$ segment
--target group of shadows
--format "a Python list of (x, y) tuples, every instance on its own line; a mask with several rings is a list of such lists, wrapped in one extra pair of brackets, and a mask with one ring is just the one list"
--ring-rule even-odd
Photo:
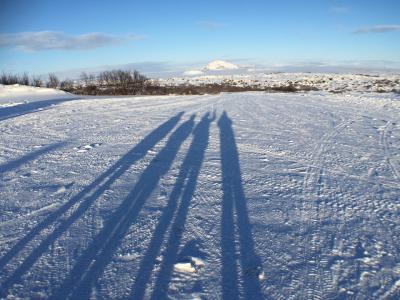
[[(37, 224), (0, 259), (0, 274), (5, 277), (1, 278), (0, 297), (7, 297), (14, 284), (23, 282), (23, 277), (56, 240), (66, 233), (71, 225), (84, 215), (101, 195), (131, 166), (146, 155), (156, 144), (168, 136), (166, 143), (145, 169), (127, 196), (113, 212), (100, 230), (81, 253), (71, 270), (62, 283), (51, 291), (50, 299), (89, 299), (93, 287), (104, 271), (146, 202), (162, 178), (169, 170), (183, 142), (192, 134), (191, 143), (183, 161), (174, 186), (159, 219), (148, 246), (142, 256), (129, 299), (143, 299), (163, 243), (166, 245), (151, 293), (151, 299), (166, 299), (169, 286), (178, 257), (185, 224), (209, 140), (210, 126), (215, 120), (215, 112), (204, 114), (196, 125), (195, 115), (180, 123), (184, 112), (181, 112), (159, 126), (91, 183), (56, 210), (50, 213)], [(226, 112), (223, 112), (218, 121), (219, 130), (223, 197), (220, 223), (221, 271), (221, 290), (223, 299), (264, 299), (257, 273), (250, 270), (260, 270), (261, 262), (256, 252), (243, 187), (237, 147), (231, 121)], [(0, 174), (7, 171), (58, 147), (63, 144), (56, 144), (44, 148), (12, 162), (0, 166)], [(19, 256), (26, 246), (39, 237), (50, 226), (56, 227), (46, 236), (22, 260)], [(9, 263), (18, 258), (15, 270), (4, 272)]]

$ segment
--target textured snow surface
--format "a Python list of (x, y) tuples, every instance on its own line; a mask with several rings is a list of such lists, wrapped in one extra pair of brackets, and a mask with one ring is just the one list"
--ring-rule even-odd
[(39, 101), (35, 107), (21, 104), (0, 109), (0, 297), (8, 298), (99, 299), (355, 299), (397, 299), (400, 294), (400, 97), (394, 94), (313, 92), (305, 94), (286, 94), (244, 93), (197, 96), (138, 97), (86, 99), (53, 102)]

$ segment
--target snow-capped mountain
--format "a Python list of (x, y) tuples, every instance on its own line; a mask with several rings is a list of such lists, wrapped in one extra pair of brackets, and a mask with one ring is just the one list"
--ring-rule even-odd
[(209, 71), (228, 70), (235, 70), (240, 68), (236, 65), (225, 61), (220, 60), (216, 60), (207, 64), (203, 69), (205, 71)]

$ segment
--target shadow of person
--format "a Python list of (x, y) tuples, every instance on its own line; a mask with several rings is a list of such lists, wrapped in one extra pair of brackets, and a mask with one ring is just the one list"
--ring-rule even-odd
[[(245, 299), (264, 299), (262, 292), (258, 276), (262, 270), (261, 263), (255, 248), (243, 186), (238, 152), (231, 120), (224, 111), (218, 122), (220, 133), (220, 145), (223, 195), (222, 204), (221, 229), (222, 272), (222, 293), (224, 299), (235, 299), (242, 298), (240, 295), (236, 249), (236, 245), (239, 244), (239, 254), (241, 269), (241, 279), (240, 281), (243, 286), (244, 296)], [(238, 244), (235, 240), (235, 226), (237, 226), (238, 238)]]
[(40, 242), (22, 262), (20, 266), (6, 280), (1, 283), (0, 295), (5, 297), (10, 286), (19, 281), (22, 277), (61, 235), (68, 230), (71, 225), (84, 215), (84, 214), (99, 197), (127, 170), (136, 162), (141, 159), (174, 128), (181, 118), (184, 112), (181, 112), (169, 119), (147, 135), (143, 140), (119, 159), (115, 164), (110, 167), (85, 188), (56, 210), (50, 213), (45, 219), (41, 221), (34, 227), (5, 254), (0, 260), (0, 271), (14, 258), (33, 240), (43, 232), (47, 228), (57, 221), (75, 205), (80, 204), (67, 218), (63, 218), (52, 232)]
[(172, 133), (163, 149), (155, 156), (148, 166), (143, 172), (135, 185), (128, 195), (110, 217), (100, 232), (96, 235), (91, 243), (79, 258), (68, 276), (64, 281), (59, 288), (51, 297), (51, 299), (89, 299), (93, 285), (111, 260), (115, 251), (121, 243), (128, 230), (135, 220), (142, 208), (145, 202), (149, 197), (163, 175), (167, 173), (171, 166), (181, 146), (191, 132), (194, 124), (194, 114), (190, 119), (182, 124)]
[(185, 224), (190, 203), (196, 188), (197, 180), (208, 144), (210, 124), (214, 121), (215, 117), (210, 115), (210, 113), (206, 113), (201, 119), (193, 131), (193, 138), (190, 146), (181, 166), (179, 173), (172, 191), (154, 232), (148, 248), (141, 262), (135, 283), (132, 289), (131, 299), (142, 299), (152, 272), (156, 258), (159, 254), (168, 229), (170, 228), (170, 232), (164, 253), (162, 262), (155, 285), (152, 297), (154, 299), (166, 299), (166, 291), (172, 274), (173, 266), (177, 259), (179, 247)]

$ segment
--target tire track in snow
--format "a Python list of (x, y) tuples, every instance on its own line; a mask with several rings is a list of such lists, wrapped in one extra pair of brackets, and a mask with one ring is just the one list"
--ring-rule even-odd
[[(303, 198), (301, 206), (301, 221), (306, 223), (300, 231), (304, 234), (303, 253), (302, 257), (307, 271), (302, 276), (299, 269), (297, 269), (295, 278), (304, 278), (303, 282), (295, 282), (297, 286), (301, 285), (302, 299), (322, 299), (324, 294), (328, 294), (334, 291), (332, 276), (329, 272), (325, 271), (321, 263), (322, 258), (321, 253), (323, 247), (321, 247), (322, 240), (321, 223), (322, 217), (326, 215), (326, 204), (322, 204), (322, 201), (317, 199), (314, 205), (315, 199), (327, 194), (327, 189), (331, 186), (330, 177), (326, 175), (326, 171), (324, 167), (325, 159), (324, 154), (327, 150), (336, 136), (356, 120), (344, 120), (327, 133), (323, 135), (315, 147), (310, 156), (312, 161), (307, 168), (303, 184)], [(310, 253), (318, 254), (314, 259), (308, 260)]]
[(388, 121), (384, 127), (380, 134), (380, 142), (381, 144), (384, 148), (384, 154), (385, 160), (389, 166), (396, 180), (400, 181), (400, 173), (399, 169), (398, 164), (393, 158), (391, 152), (389, 143), (391, 134), (393, 129), (393, 123), (392, 121)]
[[(332, 240), (332, 246), (336, 248), (336, 244), (342, 241), (351, 241), (357, 236), (355, 248), (351, 247), (355, 252), (354, 256), (347, 254), (343, 254), (341, 249), (335, 251), (335, 255), (327, 257), (329, 265), (333, 265), (337, 259), (343, 262), (339, 264), (339, 268), (331, 268), (332, 285), (333, 289), (331, 294), (324, 294), (333, 298), (338, 294), (338, 288), (339, 281), (348, 283), (343, 286), (343, 291), (355, 289), (357, 292), (357, 297), (368, 298), (368, 287), (362, 277), (362, 273), (368, 274), (371, 269), (367, 266), (373, 262), (367, 263), (362, 263), (364, 258), (375, 260), (377, 257), (371, 254), (363, 254), (367, 250), (361, 241), (364, 241), (363, 237), (368, 236), (372, 230), (376, 232), (381, 232), (383, 228), (390, 228), (390, 218), (388, 223), (385, 215), (387, 210), (387, 205), (391, 205), (389, 199), (383, 197), (382, 190), (384, 187), (389, 188), (397, 188), (378, 181), (371, 178), (374, 174), (373, 170), (380, 165), (377, 160), (375, 166), (368, 171), (368, 179), (362, 176), (356, 177), (350, 173), (343, 172), (340, 176), (344, 176), (339, 183), (335, 181), (335, 188), (339, 191), (332, 197), (336, 200), (328, 205), (335, 210), (331, 212), (341, 219), (333, 235), (328, 242)], [(345, 195), (347, 190), (342, 187), (350, 180), (359, 183), (361, 187), (356, 190), (363, 190), (364, 197), (354, 202), (350, 202), (342, 203), (340, 195)], [(382, 237), (386, 246), (386, 250), (392, 253), (396, 253), (396, 240), (391, 235), (387, 241), (384, 232), (382, 232)], [(357, 226), (356, 233), (352, 229), (349, 233), (348, 228), (352, 222), (357, 221), (357, 215), (361, 209), (362, 215), (368, 214), (369, 218), (363, 220), (362, 226)], [(373, 299), (382, 299), (382, 295), (391, 286), (383, 285), (373, 294)], [(372, 276), (378, 276), (374, 280), (378, 280), (383, 273), (374, 271)], [(383, 147), (382, 138), (384, 133), (380, 130), (379, 144)], [(362, 134), (363, 129), (357, 135)], [(346, 293), (340, 296), (345, 297)], [(376, 145), (378, 150), (379, 145)]]
[[(325, 172), (322, 167), (318, 169), (317, 179), (311, 176), (310, 175), (315, 164), (321, 165), (323, 160), (321, 156), (324, 151), (328, 142), (334, 138), (341, 130), (347, 126), (349, 121), (346, 121), (338, 125), (334, 130), (323, 136), (322, 142), (315, 147), (312, 155), (314, 162), (309, 168), (307, 174), (310, 178), (307, 182), (319, 182), (319, 187), (321, 187), (323, 179), (326, 180)], [(262, 131), (270, 131), (271, 128), (261, 121), (265, 115), (271, 114), (271, 111), (266, 112), (263, 106), (259, 105), (255, 100), (249, 99), (251, 105), (253, 105), (257, 108), (249, 111), (243, 104), (243, 107), (239, 105), (239, 108), (241, 112), (250, 117), (251, 122), (255, 123), (258, 128), (262, 128)], [(310, 299), (316, 296), (316, 298), (322, 298), (323, 291), (331, 288), (328, 283), (328, 280), (325, 280), (322, 288), (315, 289), (311, 289), (305, 299)], [(283, 120), (291, 119), (295, 123), (296, 121), (290, 113), (278, 111), (279, 119), (285, 119)], [(300, 281), (305, 277), (299, 271), (295, 271), (296, 275), (293, 283), (297, 286), (304, 284)], [(315, 267), (311, 273), (315, 274), (323, 268)], [(329, 272), (325, 271), (325, 274), (318, 274), (321, 276), (329, 277)], [(297, 287), (293, 287), (293, 292), (289, 294), (293, 296), (297, 294), (295, 291)], [(323, 211), (319, 212), (317, 207), (317, 215), (320, 213), (324, 214)], [(280, 257), (279, 253), (275, 253), (274, 256)], [(314, 191), (316, 193), (320, 195), (321, 191)], [(307, 210), (311, 213), (312, 208)], [(310, 244), (310, 241), (305, 244)], [(277, 295), (283, 296), (278, 293)], [(284, 116), (281, 116), (283, 112)]]

